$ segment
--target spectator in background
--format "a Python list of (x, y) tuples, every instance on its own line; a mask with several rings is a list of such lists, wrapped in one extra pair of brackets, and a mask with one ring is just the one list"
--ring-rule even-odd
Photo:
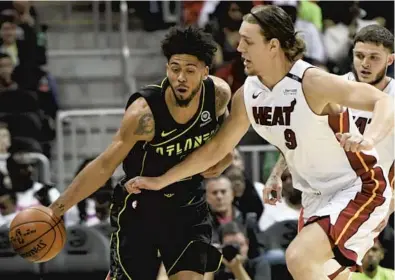
[[(97, 192), (93, 193), (91, 196), (77, 204), (76, 210), (71, 211), (72, 220), (84, 225), (91, 226), (95, 226), (102, 223), (109, 223), (109, 213), (111, 201), (111, 197), (113, 188), (112, 179), (110, 178), (103, 187), (99, 188)], [(92, 157), (84, 160), (81, 164), (77, 170), (76, 174), (77, 174), (96, 157)]]
[(212, 213), (214, 222), (213, 229), (213, 235), (212, 239), (214, 244), (220, 244), (219, 226), (234, 221), (245, 227), (247, 231), (250, 242), (250, 252), (249, 250), (250, 257), (255, 257), (259, 254), (261, 249), (258, 244), (257, 237), (258, 227), (255, 213), (251, 214), (243, 215), (239, 209), (232, 204), (234, 199), (234, 194), (231, 181), (225, 176), (222, 175), (216, 178), (210, 178), (205, 181), (206, 189), (206, 199)]
[(11, 56), (5, 53), (0, 53), (0, 91), (7, 90), (17, 89), (18, 87), (17, 83), (13, 80), (13, 74), (14, 68)]
[[(247, 77), (244, 71), (244, 65), (241, 56), (236, 56), (231, 62), (225, 63), (218, 67), (217, 68), (214, 75), (220, 78), (221, 78), (227, 82), (231, 88), (233, 94), (243, 85), (246, 78)], [(231, 102), (229, 102), (228, 109), (231, 110)]]
[[(30, 15), (28, 14), (24, 14), (18, 18), (8, 15), (0, 15), (0, 51), (9, 55), (15, 68), (16, 80), (21, 87), (26, 88), (31, 88), (35, 81), (31, 74), (36, 67), (36, 47), (37, 41), (36, 34), (33, 28)], [(23, 37), (19, 39), (16, 32), (18, 22), (20, 27), (23, 31)]]
[[(374, 246), (367, 252), (362, 261), (362, 266), (363, 272), (359, 273), (353, 273), (351, 278), (354, 280), (391, 280), (395, 279), (395, 271), (391, 269), (384, 268), (379, 265), (381, 261), (384, 258), (385, 250), (377, 239)], [(394, 248), (390, 248), (391, 250)]]
[(314, 24), (308, 21), (301, 19), (297, 16), (300, 5), (304, 2), (281, 0), (277, 0), (272, 2), (287, 12), (295, 26), (295, 30), (300, 36), (304, 41), (306, 45), (306, 51), (303, 59), (308, 62), (318, 67), (325, 68), (326, 62), (326, 53), (321, 32), (319, 30)]
[(323, 27), (322, 12), (320, 6), (316, 3), (320, 1), (312, 0), (301, 0), (298, 9), (298, 18), (301, 20), (307, 21), (313, 23), (320, 33), (321, 31), (322, 33)]
[(249, 12), (252, 7), (252, 1), (221, 1), (211, 16), (212, 20), (206, 28), (206, 30), (212, 32), (215, 39), (219, 46), (217, 53), (217, 57), (214, 62), (214, 67), (218, 67), (225, 62), (229, 62), (241, 55), (237, 51), (237, 45), (238, 45), (240, 36), (238, 31), (241, 25), (243, 15)]
[(214, 275), (214, 280), (230, 280), (234, 279), (243, 280), (271, 280), (271, 269), (268, 263), (262, 255), (252, 259), (248, 257), (249, 245), (249, 240), (245, 229), (236, 222), (231, 222), (221, 226), (220, 230), (221, 238), (221, 244), (223, 256), (222, 265), (218, 271)]
[(16, 197), (16, 193), (11, 190), (10, 186), (7, 186), (5, 182), (5, 177), (1, 172), (0, 174), (0, 227), (4, 226), (9, 227), (10, 224), (13, 219), (17, 213), (17, 207), (16, 203), (17, 199)]
[(327, 12), (335, 10), (338, 11), (334, 14), (329, 13), (329, 21), (327, 18), (326, 23), (327, 27), (324, 33), (324, 42), (328, 58), (328, 67), (331, 72), (337, 74), (344, 74), (351, 70), (352, 58), (352, 53), (353, 39), (356, 33), (362, 28), (368, 25), (375, 24), (379, 24), (379, 22), (375, 20), (367, 20), (363, 19), (367, 15), (366, 11), (361, 9), (358, 2), (338, 1), (340, 2), (330, 2), (332, 6), (322, 3), (322, 5), (327, 8), (322, 10)]
[(34, 168), (35, 160), (30, 159), (25, 152), (21, 152), (17, 153), (11, 154), (7, 160), (7, 167), (11, 188), (17, 195), (17, 209), (20, 211), (32, 206), (41, 205), (47, 206), (57, 199), (59, 192), (54, 186), (40, 183), (34, 179)]
[[(7, 154), (8, 152), (8, 150), (11, 144), (11, 136), (6, 123), (1, 123), (0, 121), (0, 154)], [(0, 173), (5, 174), (7, 173), (7, 170), (5, 161), (0, 161)], [(2, 180), (4, 179), (2, 178), (0, 178)], [(2, 181), (0, 183), (1, 184)]]
[[(0, 154), (6, 154), (8, 151), (9, 146), (10, 148), (11, 143), (11, 139), (10, 132), (9, 132), (7, 124), (3, 123), (0, 123)], [(1, 172), (1, 167), (0, 170)]]
[(234, 195), (234, 203), (237, 208), (241, 211), (243, 216), (246, 217), (248, 213), (256, 213), (256, 219), (259, 220), (264, 210), (263, 204), (259, 194), (256, 190), (253, 183), (248, 180), (244, 174), (244, 170), (236, 166), (232, 165), (226, 170), (225, 170), (224, 174), (231, 181)]
[[(41, 143), (44, 155), (50, 158), (50, 150), (51, 146), (50, 142), (55, 138), (55, 126), (54, 124), (58, 107), (56, 102), (49, 88), (46, 89), (46, 93), (42, 88), (35, 91), (24, 88), (17, 82), (21, 77), (18, 78), (17, 70), (13, 67), (12, 61), (9, 55), (5, 53), (0, 53), (0, 91), (19, 91), (20, 93), (29, 91), (29, 94), (34, 95), (34, 97), (38, 102), (39, 110), (38, 114), (41, 124), (41, 130), (38, 140)], [(27, 75), (30, 77), (34, 76), (34, 73)], [(15, 102), (20, 102), (20, 100), (15, 100)]]

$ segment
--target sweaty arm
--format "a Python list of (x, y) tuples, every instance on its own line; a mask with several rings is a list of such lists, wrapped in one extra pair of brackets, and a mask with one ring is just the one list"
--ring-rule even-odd
[(370, 139), (374, 145), (378, 143), (390, 133), (394, 128), (394, 99), (387, 94), (366, 83), (355, 82), (346, 80), (340, 77), (315, 68), (311, 68), (306, 71), (303, 81), (303, 88), (307, 98), (315, 100), (321, 100), (327, 104), (336, 104), (360, 110), (373, 112), (371, 124), (363, 135), (365, 139)]
[(235, 94), (233, 98), (232, 110), (230, 114), (214, 137), (204, 145), (195, 151), (180, 163), (169, 170), (163, 175), (160, 178), (161, 185), (169, 185), (185, 178), (198, 174), (217, 163), (219, 160), (224, 158), (228, 153), (232, 152), (234, 148), (248, 130), (250, 124), (249, 121), (244, 103), (243, 88), (240, 88)]
[(56, 216), (60, 217), (70, 208), (93, 193), (102, 186), (112, 175), (115, 170), (121, 163), (137, 141), (149, 141), (154, 135), (154, 119), (151, 111), (145, 100), (140, 97), (133, 102), (126, 111), (123, 119), (120, 128), (113, 139), (112, 143), (94, 160), (85, 167), (75, 178), (64, 192), (60, 196), (60, 197), (49, 206)]

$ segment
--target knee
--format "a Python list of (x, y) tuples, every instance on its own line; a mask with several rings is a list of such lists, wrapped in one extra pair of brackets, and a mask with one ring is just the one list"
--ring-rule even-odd
[(297, 244), (293, 244), (291, 243), (287, 249), (285, 253), (285, 258), (288, 269), (292, 272), (293, 271), (301, 270), (306, 263), (305, 251), (302, 246), (297, 246)]

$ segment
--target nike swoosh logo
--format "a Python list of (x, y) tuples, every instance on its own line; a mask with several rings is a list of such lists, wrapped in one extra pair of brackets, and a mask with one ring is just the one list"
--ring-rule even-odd
[(162, 137), (166, 137), (176, 131), (178, 129), (174, 129), (174, 130), (168, 132), (162, 131), (161, 136)]
[(262, 92), (263, 91), (256, 93), (254, 93), (252, 97), (254, 98), (252, 99), (256, 99)]
[(174, 193), (170, 193), (166, 194), (165, 192), (164, 196), (168, 198), (172, 198), (170, 197), (174, 196)]

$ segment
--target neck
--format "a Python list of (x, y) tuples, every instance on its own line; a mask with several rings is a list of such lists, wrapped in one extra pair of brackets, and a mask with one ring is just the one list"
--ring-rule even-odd
[(273, 88), (277, 83), (281, 81), (290, 70), (295, 62), (291, 62), (287, 59), (285, 55), (282, 55), (282, 56), (275, 60), (273, 62), (269, 70), (265, 73), (262, 72), (257, 75), (260, 80), (264, 85), (270, 89), (274, 89)]
[(391, 80), (391, 78), (387, 76), (385, 76), (380, 82), (375, 85), (374, 86), (378, 89), (382, 91), (385, 89)]
[(220, 212), (216, 213), (219, 214), (217, 215), (224, 219), (225, 218), (232, 218), (233, 214), (233, 212), (232, 207), (228, 208), (227, 210)]
[(375, 270), (371, 271), (364, 270), (364, 274), (368, 276), (370, 278), (374, 278), (376, 275), (378, 271), (378, 267), (376, 267)]

